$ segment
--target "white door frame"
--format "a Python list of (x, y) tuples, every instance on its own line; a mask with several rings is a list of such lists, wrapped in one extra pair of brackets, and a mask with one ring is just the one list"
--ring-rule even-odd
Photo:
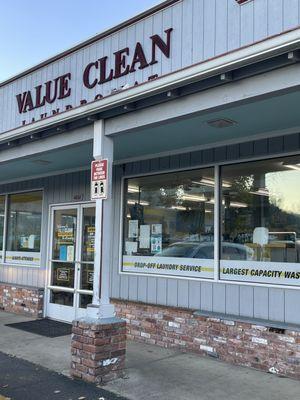
[[(78, 203), (66, 203), (58, 205), (50, 205), (49, 210), (49, 243), (47, 251), (47, 271), (45, 305), (45, 316), (53, 319), (70, 322), (79, 317), (84, 317), (86, 314), (86, 309), (79, 308), (79, 294), (84, 294), (93, 295), (92, 291), (80, 289), (80, 277), (82, 261), (81, 253), (82, 249), (82, 242), (83, 210), (86, 208), (94, 208), (95, 204), (92, 202), (82, 202)], [(62, 210), (68, 210), (71, 209), (76, 210), (77, 214), (76, 233), (76, 245), (74, 257), (74, 288), (51, 286), (52, 266), (53, 261), (59, 261), (52, 259), (54, 225), (54, 217), (55, 211)], [(74, 294), (73, 302), (73, 306), (68, 306), (50, 303), (50, 290), (54, 288)]]

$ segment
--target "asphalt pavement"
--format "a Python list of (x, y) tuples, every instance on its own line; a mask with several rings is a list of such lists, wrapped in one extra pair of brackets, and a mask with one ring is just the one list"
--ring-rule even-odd
[(4, 354), (0, 352), (0, 400), (8, 399), (15, 400), (101, 400), (127, 400), (126, 398), (116, 395), (94, 385), (75, 380), (54, 372), (53, 372), (24, 360)]

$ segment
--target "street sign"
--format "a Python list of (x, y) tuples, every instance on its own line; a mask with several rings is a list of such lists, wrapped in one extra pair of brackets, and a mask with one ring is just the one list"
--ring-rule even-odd
[(107, 170), (108, 162), (107, 158), (102, 160), (98, 160), (92, 161), (91, 170), (91, 198), (92, 200), (99, 199), (107, 199)]

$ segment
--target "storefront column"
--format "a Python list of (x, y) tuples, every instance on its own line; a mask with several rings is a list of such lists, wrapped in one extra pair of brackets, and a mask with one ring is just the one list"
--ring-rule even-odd
[(109, 296), (110, 278), (110, 268), (112, 249), (112, 212), (113, 208), (112, 193), (112, 179), (113, 147), (113, 140), (105, 135), (105, 127), (104, 120), (99, 120), (94, 123), (94, 135), (93, 156), (95, 160), (108, 159), (108, 169), (107, 186), (108, 196), (107, 200), (96, 200), (95, 243), (94, 275), (93, 294), (93, 303), (88, 306), (87, 312), (88, 316), (95, 318), (112, 318), (115, 314), (114, 306), (110, 302)]
[(126, 321), (116, 318), (114, 306), (110, 302), (109, 292), (110, 284), (110, 268), (112, 256), (112, 227), (113, 209), (112, 188), (113, 140), (105, 136), (105, 125), (103, 119), (94, 123), (94, 144), (93, 155), (95, 160), (108, 159), (107, 184), (107, 200), (96, 200), (95, 243), (94, 275), (93, 302), (87, 308), (87, 317), (73, 322), (72, 339), (72, 357), (71, 372), (72, 376), (89, 382), (100, 383), (105, 383), (116, 378), (123, 377), (125, 365), (126, 343)]

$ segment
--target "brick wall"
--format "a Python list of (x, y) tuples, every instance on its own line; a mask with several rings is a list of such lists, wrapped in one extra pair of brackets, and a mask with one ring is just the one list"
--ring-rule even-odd
[(23, 315), (30, 316), (37, 318), (43, 316), (44, 290), (39, 288), (29, 288), (0, 283), (0, 309), (5, 311)]
[(103, 384), (113, 380), (124, 376), (126, 345), (126, 326), (125, 321), (115, 318), (104, 319), (99, 322), (93, 322), (84, 319), (73, 322), (71, 350), (72, 355), (71, 370), (71, 374), (74, 378), (78, 378), (90, 382)]
[(300, 331), (280, 329), (232, 320), (195, 315), (193, 311), (168, 307), (155, 306), (123, 301), (112, 300), (116, 307), (117, 316), (124, 319), (127, 323), (127, 338), (137, 341), (169, 348), (175, 348), (183, 351), (197, 353), (204, 356), (212, 356), (229, 363), (253, 368), (278, 374), (284, 376), (300, 379)]

